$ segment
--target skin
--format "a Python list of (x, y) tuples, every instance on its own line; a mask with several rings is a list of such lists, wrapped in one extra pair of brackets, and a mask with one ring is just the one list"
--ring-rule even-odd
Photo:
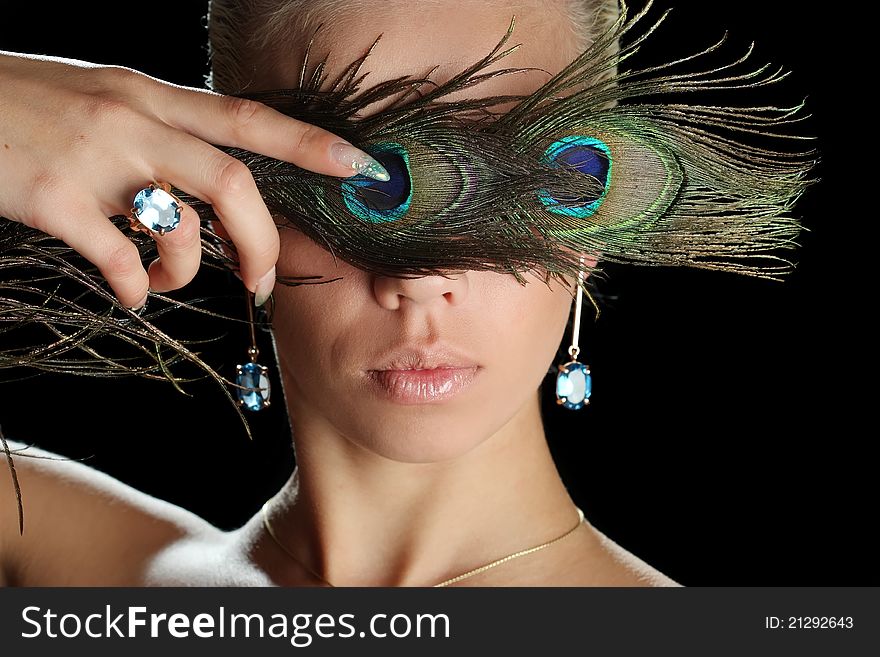
[[(280, 230), (279, 276), (319, 274), (343, 279), (325, 286), (276, 287), (273, 324), (299, 466), (273, 500), (271, 520), (279, 539), (308, 569), (283, 552), (262, 529), (259, 513), (235, 532), (220, 532), (186, 511), (144, 495), (77, 463), (17, 459), (34, 526), (20, 539), (10, 504), (0, 506), (0, 549), (8, 578), (18, 584), (70, 584), (98, 580), (132, 584), (325, 585), (310, 570), (339, 586), (427, 586), (563, 534), (577, 524), (577, 512), (550, 456), (540, 415), (538, 388), (561, 343), (572, 302), (573, 283), (544, 285), (541, 272), (533, 272), (524, 287), (510, 275), (468, 271), (453, 276), (400, 279), (373, 276), (337, 260), (296, 230)], [(382, 30), (384, 38), (368, 62), (372, 82), (444, 64), (432, 78), (437, 82), (490, 51), (506, 28), (512, 11), (502, 3), (451, 2), (421, 9), (415, 17), (382, 3), (326, 31), (316, 49), (332, 44), (337, 67), (358, 56)], [(672, 585), (676, 583), (611, 541), (587, 521), (562, 541), (459, 582), (457, 586), (619, 586)], [(447, 345), (463, 353), (480, 368), (473, 385), (452, 400), (404, 407), (372, 394), (365, 371), (380, 366), (384, 353), (402, 344)], [(522, 8), (517, 13), (520, 38), (529, 40), (503, 66), (536, 66), (555, 73), (574, 56), (573, 45), (556, 40), (560, 19), (551, 13)], [(529, 93), (547, 79), (547, 72), (500, 77), (468, 93)], [(293, 86), (303, 53), (295, 49), (285, 63), (267, 71), (260, 87)], [(7, 472), (0, 473), (0, 490), (9, 490)], [(397, 53), (412, 53), (404, 63)]]
[(134, 195), (151, 180), (172, 181), (177, 188), (213, 204), (241, 255), (241, 273), (247, 287), (259, 295), (268, 294), (274, 284), (274, 264), (280, 251), (277, 230), (247, 167), (210, 144), (244, 147), (327, 175), (350, 176), (351, 169), (333, 160), (333, 145), (344, 140), (324, 130), (290, 118), (259, 103), (167, 83), (126, 68), (53, 57), (0, 52), (0, 161), (4, 184), (0, 190), (0, 216), (26, 224), (61, 239), (97, 266), (119, 299), (126, 307), (142, 307), (149, 289), (158, 293), (179, 288), (190, 282), (198, 271), (201, 255), (198, 215), (184, 206), (179, 227), (163, 236), (154, 235), (159, 255), (145, 271), (134, 243), (106, 219), (111, 215), (128, 215)]

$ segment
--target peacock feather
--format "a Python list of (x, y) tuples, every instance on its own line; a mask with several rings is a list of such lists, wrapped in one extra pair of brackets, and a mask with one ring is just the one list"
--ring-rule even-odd
[[(719, 49), (725, 39), (694, 55), (648, 69), (615, 72), (665, 20), (668, 11), (622, 49), (617, 46), (645, 19), (650, 3), (632, 18), (624, 2), (618, 21), (587, 50), (533, 94), (447, 101), (445, 97), (497, 76), (514, 74), (525, 69), (486, 70), (519, 46), (507, 47), (515, 24), (485, 58), (438, 87), (425, 78), (399, 78), (366, 87), (363, 69), (369, 50), (332, 82), (325, 73), (326, 59), (311, 68), (306, 54), (298, 88), (243, 93), (288, 115), (329, 129), (369, 152), (392, 174), (387, 183), (359, 176), (343, 180), (311, 173), (291, 164), (239, 149), (224, 149), (248, 165), (271, 212), (344, 260), (366, 271), (385, 276), (424, 275), (463, 270), (492, 270), (515, 275), (539, 269), (554, 277), (577, 275), (581, 254), (598, 260), (591, 273), (600, 272), (602, 262), (697, 267), (781, 280), (795, 265), (775, 252), (797, 246), (795, 239), (804, 228), (790, 211), (811, 182), (807, 175), (816, 162), (816, 151), (777, 150), (753, 141), (810, 139), (777, 131), (777, 127), (803, 120), (803, 102), (791, 108), (707, 106), (685, 102), (646, 102), (652, 97), (763, 87), (789, 75), (766, 66), (734, 74), (753, 50), (728, 65), (701, 72), (673, 72)], [(391, 107), (371, 116), (361, 116), (369, 104), (391, 100)], [(183, 195), (206, 218), (214, 218), (209, 204)], [(492, 109), (511, 100), (517, 104), (505, 114)]]

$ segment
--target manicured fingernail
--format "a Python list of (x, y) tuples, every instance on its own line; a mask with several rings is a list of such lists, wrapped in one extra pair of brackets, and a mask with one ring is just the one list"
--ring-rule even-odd
[(255, 294), (255, 306), (258, 307), (263, 305), (270, 295), (273, 289), (275, 282), (275, 277), (276, 269), (274, 265), (271, 270), (261, 278), (256, 287)]
[(337, 142), (331, 148), (331, 156), (336, 162), (353, 171), (352, 175), (359, 174), (379, 181), (386, 182), (390, 180), (390, 176), (386, 169), (376, 160), (368, 154), (346, 142)]
[(136, 312), (142, 310), (145, 306), (149, 297), (149, 291), (143, 298), (140, 303), (130, 308), (132, 310)]

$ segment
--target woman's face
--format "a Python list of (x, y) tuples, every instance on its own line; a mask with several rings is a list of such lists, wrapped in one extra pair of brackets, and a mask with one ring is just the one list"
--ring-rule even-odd
[[(528, 283), (522, 286), (512, 275), (480, 271), (406, 279), (374, 276), (338, 259), (295, 229), (282, 227), (277, 276), (320, 276), (342, 279), (321, 285), (275, 286), (273, 327), (294, 426), (322, 427), (373, 453), (404, 462), (442, 461), (469, 451), (509, 423), (535, 421), (536, 394), (563, 337), (572, 301), (573, 279), (565, 287), (553, 279), (546, 285), (543, 271), (524, 274)], [(432, 77), (438, 83), (487, 54), (506, 30), (512, 13), (502, 2), (487, 8), (476, 1), (428, 6), (414, 13), (373, 6), (371, 13), (332, 27), (314, 47), (322, 59), (321, 44), (332, 44), (330, 65), (342, 66), (358, 57), (380, 32), (384, 35), (367, 62), (368, 84), (402, 75), (424, 74), (435, 64), (442, 65)], [(517, 12), (517, 31), (527, 43), (496, 67), (533, 66), (555, 74), (574, 56), (574, 48), (559, 46), (560, 18), (522, 9)], [(547, 80), (547, 73), (533, 72), (496, 78), (469, 91), (473, 95), (529, 93)], [(301, 61), (293, 57), (288, 69), (281, 65), (265, 81), (266, 86), (295, 86)]]

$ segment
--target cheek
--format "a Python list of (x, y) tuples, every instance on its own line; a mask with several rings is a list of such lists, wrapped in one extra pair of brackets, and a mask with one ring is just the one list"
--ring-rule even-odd
[(547, 285), (538, 277), (529, 275), (527, 285), (521, 286), (510, 276), (499, 277), (495, 276), (483, 291), (485, 303), (481, 318), (492, 326), (492, 336), (493, 362), (496, 366), (498, 375), (510, 381), (528, 382), (527, 391), (539, 386), (555, 356), (563, 337), (572, 302), (571, 293), (561, 283), (554, 281)]
[(332, 346), (340, 333), (350, 329), (351, 309), (363, 302), (366, 283), (364, 273), (341, 260), (335, 260), (331, 254), (297, 230), (280, 229), (281, 250), (277, 265), (278, 278), (287, 277), (319, 276), (331, 282), (288, 286), (277, 282), (275, 289), (275, 310), (272, 322), (279, 349), (279, 357), (293, 370), (300, 373), (314, 372), (322, 368), (332, 367)]
[(339, 260), (335, 260), (332, 254), (297, 229), (280, 226), (279, 230), (280, 252), (276, 267), (277, 276), (289, 276), (293, 277), (310, 276), (318, 276), (330, 278), (349, 274), (352, 268)]

